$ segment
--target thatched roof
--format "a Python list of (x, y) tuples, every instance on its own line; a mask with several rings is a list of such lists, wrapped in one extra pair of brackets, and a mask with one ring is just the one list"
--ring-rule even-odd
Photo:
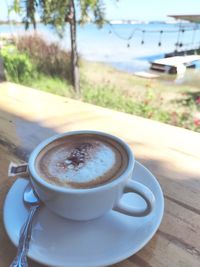
[(195, 23), (200, 23), (200, 15), (169, 15), (169, 17), (172, 17), (176, 19), (189, 21)]

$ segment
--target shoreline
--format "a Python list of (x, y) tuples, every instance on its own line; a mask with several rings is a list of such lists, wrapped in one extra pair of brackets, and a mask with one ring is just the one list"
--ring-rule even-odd
[[(131, 73), (138, 71), (147, 71), (149, 66), (149, 61), (162, 58), (167, 53), (173, 52), (175, 48), (175, 44), (177, 41), (177, 35), (176, 31), (179, 29), (177, 25), (167, 24), (161, 24), (157, 23), (153, 24), (149, 23), (150, 24), (114, 24), (113, 29), (108, 25), (104, 25), (103, 28), (99, 29), (93, 24), (87, 24), (83, 27), (77, 26), (77, 41), (78, 51), (81, 56), (87, 60), (92, 61), (104, 62), (111, 65), (120, 70)], [(70, 36), (69, 27), (65, 27), (64, 39), (59, 39), (58, 35), (49, 27), (39, 23), (37, 29), (38, 34), (41, 34), (47, 42), (59, 42), (61, 47), (69, 51), (70, 47)], [(25, 32), (23, 24), (13, 25), (0, 24), (0, 36), (16, 36), (20, 34), (24, 34)], [(163, 38), (159, 40), (159, 30), (169, 31), (173, 32), (169, 34), (163, 34)], [(133, 31), (135, 31), (133, 36), (130, 41), (128, 38)], [(32, 26), (26, 33), (28, 34), (33, 32)], [(141, 29), (145, 29), (145, 37), (141, 33)], [(190, 32), (184, 34), (189, 37)], [(186, 47), (182, 47), (181, 49), (186, 49)], [(148, 33), (148, 31), (153, 33)]]

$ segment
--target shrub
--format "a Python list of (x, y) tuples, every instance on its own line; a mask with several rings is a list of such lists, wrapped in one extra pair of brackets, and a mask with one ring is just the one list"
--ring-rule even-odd
[(18, 83), (23, 83), (28, 80), (36, 74), (34, 70), (34, 67), (30, 60), (30, 58), (24, 53), (19, 53), (19, 51), (13, 46), (6, 46), (1, 50), (0, 54), (3, 59), (3, 61), (6, 77), (7, 80), (12, 81)]
[(28, 54), (32, 61), (36, 66), (38, 71), (48, 75), (55, 76), (66, 79), (70, 79), (70, 53), (60, 48), (60, 46), (56, 43), (49, 43), (45, 40), (38, 34), (34, 34), (32, 35), (28, 35), (20, 36), (14, 41), (19, 51), (24, 52)]
[(34, 79), (30, 81), (27, 85), (40, 90), (55, 94), (67, 97), (70, 97), (71, 95), (71, 90), (72, 92), (71, 86), (66, 80), (55, 77), (45, 76), (47, 75), (41, 74), (39, 75), (38, 75), (37, 79)]
[(145, 118), (149, 118), (161, 121), (169, 124), (170, 118), (170, 114), (166, 111), (154, 106), (152, 103), (148, 103), (146, 100), (143, 102), (137, 102), (131, 98), (125, 95), (121, 91), (116, 88), (108, 86), (94, 86), (90, 84), (83, 80), (82, 84), (83, 88), (82, 89), (82, 96), (84, 101), (101, 106), (110, 108), (127, 113), (145, 117)]

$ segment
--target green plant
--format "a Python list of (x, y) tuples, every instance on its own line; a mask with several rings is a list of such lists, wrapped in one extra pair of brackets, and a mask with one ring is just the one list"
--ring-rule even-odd
[(13, 46), (6, 46), (1, 50), (0, 54), (3, 59), (3, 62), (6, 76), (7, 80), (19, 83), (23, 83), (28, 80), (32, 78), (36, 75), (33, 64), (32, 64), (30, 59), (26, 54), (22, 53), (21, 53)]
[(33, 34), (31, 35), (19, 36), (15, 41), (17, 48), (21, 53), (25, 53), (29, 56), (39, 72), (45, 74), (56, 77), (56, 76), (61, 78), (70, 80), (70, 53), (60, 48), (59, 44), (55, 43), (47, 43), (43, 38), (43, 37), (38, 34)]
[[(110, 108), (127, 113), (145, 117), (161, 121), (167, 123), (170, 121), (170, 116), (169, 112), (163, 110), (155, 106), (146, 99), (144, 101), (138, 102), (135, 101), (131, 98), (125, 95), (119, 90), (113, 87), (107, 86), (94, 86), (90, 84), (83, 80), (82, 85), (82, 97), (84, 101), (95, 104), (101, 106)], [(153, 98), (149, 96), (148, 94), (147, 98)]]
[(51, 77), (43, 74), (39, 74), (41, 75), (38, 75), (37, 79), (34, 79), (27, 83), (26, 85), (30, 86), (36, 89), (37, 89), (51, 93), (67, 97), (69, 97), (71, 96), (71, 92), (72, 90), (70, 85), (67, 81), (56, 77)]

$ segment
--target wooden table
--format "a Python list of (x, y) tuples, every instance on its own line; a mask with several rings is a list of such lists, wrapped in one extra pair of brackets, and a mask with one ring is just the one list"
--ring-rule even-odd
[[(0, 83), (0, 200), (1, 210), (0, 233), (0, 267), (8, 267), (15, 254), (16, 250), (9, 240), (4, 229), (2, 219), (2, 209), (5, 196), (14, 180), (7, 177), (8, 164), (11, 160), (18, 162), (26, 160), (34, 147), (40, 142), (53, 134), (71, 130), (86, 129), (93, 129), (105, 131), (116, 135), (127, 141), (135, 152), (136, 159), (148, 167), (157, 178), (163, 190), (165, 197), (165, 213), (161, 226), (151, 241), (140, 251), (135, 255), (124, 261), (113, 266), (116, 267), (200, 267), (200, 134), (187, 130), (146, 119), (102, 108), (92, 105), (46, 93), (10, 83)], [(40, 267), (38, 263), (31, 262), (30, 267)]]

